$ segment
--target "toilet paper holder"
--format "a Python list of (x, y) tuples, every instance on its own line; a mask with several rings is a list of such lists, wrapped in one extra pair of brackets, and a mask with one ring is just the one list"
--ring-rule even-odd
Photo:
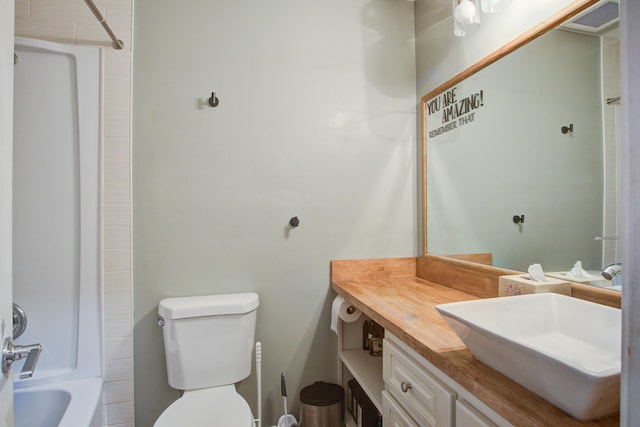
[(337, 295), (332, 302), (331, 315), (331, 330), (337, 334), (338, 330), (339, 321), (348, 322), (354, 322), (361, 316), (362, 312), (352, 304), (339, 295)]

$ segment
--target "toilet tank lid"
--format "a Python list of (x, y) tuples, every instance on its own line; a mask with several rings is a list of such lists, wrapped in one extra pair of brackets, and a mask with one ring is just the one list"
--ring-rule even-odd
[(259, 299), (257, 293), (238, 293), (234, 294), (225, 294), (185, 297), (167, 298), (160, 301), (158, 308), (158, 314), (166, 319), (177, 319), (194, 317), (235, 314), (243, 314), (255, 310), (259, 304)]

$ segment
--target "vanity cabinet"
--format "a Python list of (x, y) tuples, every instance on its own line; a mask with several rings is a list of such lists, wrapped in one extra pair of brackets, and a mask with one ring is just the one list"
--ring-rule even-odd
[(383, 418), (385, 427), (420, 427), (405, 411), (399, 403), (385, 391), (383, 391)]
[[(459, 385), (389, 332), (385, 332), (382, 357), (374, 357), (362, 348), (362, 328), (364, 321), (369, 320), (364, 314), (358, 321), (350, 323), (338, 322), (338, 363), (339, 381), (347, 392), (346, 403), (348, 409), (350, 400), (348, 383), (352, 378), (357, 381), (382, 415), (384, 427), (510, 427), (509, 423)], [(358, 427), (356, 420), (351, 416), (350, 411), (345, 410), (345, 427)]]
[[(456, 395), (448, 411), (450, 417), (448, 425), (463, 427), (555, 426), (559, 425), (577, 427), (595, 426), (602, 427), (618, 427), (621, 419), (615, 415), (584, 423), (574, 419), (547, 401), (475, 359), (435, 308), (440, 304), (490, 297), (498, 292), (498, 276), (506, 274), (505, 270), (427, 254), (418, 258), (407, 258), (331, 261), (331, 286), (335, 292), (384, 327), (383, 355), (395, 347), (413, 369), (426, 372), (425, 376), (431, 381), (434, 397), (439, 387), (450, 393)], [(402, 379), (385, 381), (384, 367), (380, 358), (371, 357), (362, 348), (363, 321), (348, 323), (338, 322), (340, 331), (338, 343), (338, 373), (348, 395), (348, 381), (356, 377), (381, 414), (385, 427), (418, 426), (428, 425), (415, 418), (416, 407), (402, 397)], [(600, 296), (593, 293), (584, 294), (579, 298), (599, 300)], [(439, 421), (437, 409), (430, 409), (430, 414), (436, 414), (436, 426)], [(414, 403), (424, 404), (423, 399), (414, 399)], [(351, 421), (347, 427), (358, 425)]]
[[(383, 376), (386, 391), (389, 395), (389, 400), (395, 400), (404, 411), (417, 425), (427, 427), (454, 427), (454, 413), (456, 394), (449, 388), (443, 384), (427, 370), (420, 366), (389, 339), (384, 339)], [(413, 424), (398, 424), (409, 426)]]
[[(445, 374), (412, 350), (399, 339), (391, 334), (387, 334), (384, 344), (383, 378), (385, 387), (384, 412), (385, 427), (408, 427), (416, 425), (423, 427), (506, 427), (511, 425)], [(393, 421), (387, 425), (387, 416)]]
[(470, 404), (463, 400), (457, 400), (455, 412), (456, 420), (456, 427), (494, 427), (497, 425), (491, 421)]

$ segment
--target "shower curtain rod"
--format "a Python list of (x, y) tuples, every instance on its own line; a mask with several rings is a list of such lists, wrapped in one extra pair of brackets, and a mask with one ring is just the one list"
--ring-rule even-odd
[(118, 39), (109, 26), (106, 21), (104, 17), (95, 4), (92, 0), (85, 0), (85, 2), (92, 12), (96, 18), (100, 23), (108, 34), (113, 42), (112, 44), (113, 48), (119, 50), (123, 49), (124, 45), (123, 40)]

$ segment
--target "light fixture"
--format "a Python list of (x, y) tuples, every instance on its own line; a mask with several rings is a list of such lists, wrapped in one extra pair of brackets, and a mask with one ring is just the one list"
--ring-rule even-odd
[(480, 0), (453, 0), (452, 7), (453, 5), (454, 29), (454, 34), (457, 36), (465, 36), (468, 30), (480, 24)]
[(505, 9), (511, 2), (511, 0), (481, 0), (481, 4), (482, 12), (487, 13), (494, 13), (499, 12)]

